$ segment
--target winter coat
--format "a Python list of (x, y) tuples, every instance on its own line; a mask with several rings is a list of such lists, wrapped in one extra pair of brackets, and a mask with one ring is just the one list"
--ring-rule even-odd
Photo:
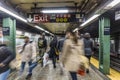
[(22, 53), (21, 54), (21, 58), (22, 62), (28, 62), (34, 59), (35, 59), (36, 55), (36, 47), (31, 43), (27, 43)]
[(84, 49), (83, 40), (78, 40), (78, 44), (74, 44), (74, 43), (71, 39), (67, 39), (66, 41), (65, 39), (63, 50), (62, 56), (61, 56), (60, 60), (63, 64), (65, 69), (68, 71), (76, 72), (81, 68), (79, 67), (83, 64), (81, 63), (84, 63), (84, 61), (88, 63), (86, 63), (85, 62), (85, 66), (88, 67), (88, 64), (89, 63), (87, 58), (85, 57), (84, 56)]
[(0, 74), (8, 70), (9, 68), (9, 63), (15, 58), (15, 54), (14, 56), (13, 52), (10, 52), (12, 51), (7, 48), (9, 47), (3, 46), (1, 47), (0, 48), (0, 63), (2, 63), (6, 65), (4, 67), (0, 67)]

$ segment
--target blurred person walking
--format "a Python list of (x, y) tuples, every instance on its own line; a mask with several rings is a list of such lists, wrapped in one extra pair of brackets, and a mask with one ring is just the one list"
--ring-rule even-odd
[[(72, 80), (78, 80), (77, 77), (77, 73), (79, 69), (80, 69), (82, 64), (80, 63), (85, 62), (88, 62), (87, 58), (84, 58), (83, 60), (82, 56), (84, 56), (84, 47), (83, 40), (78, 39), (77, 35), (76, 37), (76, 33), (74, 33), (70, 28), (68, 31), (67, 29), (66, 36), (68, 39), (66, 39), (64, 43), (62, 55), (60, 61), (62, 62), (63, 66), (70, 74), (72, 78)], [(86, 63), (87, 65), (87, 66), (83, 66), (85, 67), (89, 67), (88, 66), (88, 64)]]
[(50, 44), (50, 49), (49, 58), (51, 58), (53, 63), (53, 67), (56, 68), (56, 59), (58, 55), (56, 55), (57, 46), (58, 40), (57, 42), (57, 37), (55, 36), (54, 35), (53, 39)]
[(27, 79), (31, 77), (32, 75), (32, 68), (30, 68), (31, 64), (32, 66), (32, 61), (36, 56), (36, 49), (34, 45), (33, 45), (29, 39), (30, 38), (26, 36), (25, 38), (25, 42), (23, 46), (21, 53), (20, 51), (21, 55), (21, 63), (20, 76), (23, 72), (25, 67), (26, 62), (29, 64), (29, 69), (28, 74), (26, 78)]
[(7, 80), (7, 78), (10, 72), (10, 68), (9, 65), (11, 61), (15, 58), (15, 56), (11, 50), (9, 50), (9, 49), (5, 44), (1, 44), (0, 47), (0, 80)]
[[(66, 36), (65, 38), (61, 38), (58, 42), (58, 46), (59, 56), (59, 60), (61, 58), (63, 49), (64, 41), (66, 40)], [(63, 73), (63, 66), (61, 62), (59, 62), (60, 66), (60, 75), (63, 75), (64, 71)]]
[(40, 34), (40, 37), (38, 39), (38, 45), (39, 51), (39, 55), (41, 58), (41, 65), (43, 68), (43, 60), (42, 56), (43, 58), (45, 51), (46, 53), (47, 45), (47, 40), (45, 38), (45, 33)]
[[(93, 40), (92, 42), (91, 37), (89, 33), (85, 33), (84, 36), (84, 40), (83, 38), (84, 41), (84, 45), (85, 55), (89, 60), (89, 64), (90, 62), (90, 61), (93, 51)], [(87, 73), (89, 73), (89, 69), (88, 68)]]
[(94, 48), (93, 45), (93, 41), (92, 41), (89, 33), (85, 33), (84, 36), (84, 43), (85, 55), (89, 60), (89, 62), (92, 55), (93, 49)]

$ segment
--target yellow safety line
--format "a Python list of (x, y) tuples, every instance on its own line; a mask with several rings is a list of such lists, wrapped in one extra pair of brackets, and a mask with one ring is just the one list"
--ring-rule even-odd
[[(120, 80), (120, 72), (118, 72), (115, 70), (111, 68), (110, 69), (110, 75), (106, 75), (112, 80)], [(97, 68), (99, 68), (99, 61), (96, 59), (92, 57), (91, 59), (91, 63)]]

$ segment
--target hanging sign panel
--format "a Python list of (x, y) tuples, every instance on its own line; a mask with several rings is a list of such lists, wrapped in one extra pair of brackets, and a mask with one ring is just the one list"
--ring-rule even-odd
[(39, 14), (35, 13), (37, 14), (28, 14), (28, 21), (34, 23), (45, 23), (49, 22), (53, 23), (51, 22), (57, 23), (61, 23), (74, 22), (79, 22), (79, 19), (81, 18), (76, 18), (76, 14), (68, 14), (70, 13), (66, 14), (43, 14), (37, 13)]

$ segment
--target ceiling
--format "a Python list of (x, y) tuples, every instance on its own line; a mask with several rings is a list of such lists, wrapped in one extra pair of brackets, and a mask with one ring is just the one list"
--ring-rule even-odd
[[(69, 8), (70, 10), (70, 11), (74, 12), (78, 11), (79, 12), (83, 12), (87, 15), (90, 13), (98, 6), (103, 2), (101, 1), (105, 1), (103, 0), (5, 0), (8, 1), (11, 5), (12, 3), (13, 8), (18, 12), (23, 14), (26, 15), (26, 13), (30, 13), (33, 12), (32, 8), (37, 8), (35, 7), (43, 9), (41, 8), (46, 8), (50, 7), (48, 8), (52, 7), (50, 8), (60, 7)], [(46, 26), (43, 27), (48, 29), (47, 30), (51, 31), (53, 33), (59, 34), (63, 34), (63, 33), (70, 25), (70, 23), (41, 23)]]
[(69, 27), (69, 23), (46, 23), (43, 25), (47, 26), (48, 30), (50, 30), (52, 32), (59, 33), (57, 34), (64, 33), (67, 28), (68, 25)]

